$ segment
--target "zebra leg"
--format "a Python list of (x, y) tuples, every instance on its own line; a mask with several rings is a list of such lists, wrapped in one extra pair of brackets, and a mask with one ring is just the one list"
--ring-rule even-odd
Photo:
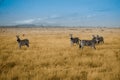
[(71, 40), (71, 46), (73, 46), (73, 42)]
[(21, 50), (21, 45), (19, 43), (19, 47)]
[(95, 44), (91, 44), (93, 45), (91, 47), (95, 49), (96, 49)]
[(79, 48), (81, 48), (81, 45), (79, 45)]
[(94, 48), (95, 49), (96, 49), (95, 45)]
[(83, 49), (83, 46), (79, 45), (79, 48)]
[(104, 39), (102, 42), (104, 43)]
[(77, 45), (79, 45), (79, 42), (77, 42)]
[(96, 49), (95, 45), (91, 47), (95, 48), (93, 49)]
[(81, 49), (83, 49), (83, 46), (81, 46)]
[(29, 47), (29, 44), (26, 44), (27, 47)]

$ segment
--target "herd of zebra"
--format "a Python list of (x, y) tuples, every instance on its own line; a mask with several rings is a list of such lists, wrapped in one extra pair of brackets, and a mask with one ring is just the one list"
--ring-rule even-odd
[[(96, 36), (93, 35), (93, 36), (92, 40), (81, 40), (77, 37), (73, 37), (71, 33), (70, 36), (70, 40), (72, 45), (75, 44), (79, 45), (80, 46), (78, 47), (83, 49), (84, 46), (90, 46), (95, 49), (96, 49), (95, 44), (104, 43), (104, 38), (103, 37), (98, 35)], [(25, 46), (29, 47), (29, 41), (30, 40), (26, 39), (21, 40), (17, 34), (16, 38), (17, 36), (17, 41), (20, 49), (22, 47), (20, 46)]]
[(73, 37), (71, 33), (70, 35), (70, 39), (71, 45), (76, 44), (80, 46), (78, 47), (83, 49), (84, 46), (89, 46), (95, 49), (96, 49), (95, 44), (104, 43), (104, 38), (103, 37), (98, 35), (96, 36), (92, 35), (93, 38), (90, 40), (81, 40), (77, 37)]

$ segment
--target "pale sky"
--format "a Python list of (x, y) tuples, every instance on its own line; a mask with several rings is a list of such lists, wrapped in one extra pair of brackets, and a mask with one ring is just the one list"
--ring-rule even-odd
[(11, 25), (24, 24), (28, 24), (45, 25), (45, 24), (49, 25), (53, 25), (74, 26), (105, 26), (116, 27), (120, 27), (120, 0), (0, 0), (0, 25)]

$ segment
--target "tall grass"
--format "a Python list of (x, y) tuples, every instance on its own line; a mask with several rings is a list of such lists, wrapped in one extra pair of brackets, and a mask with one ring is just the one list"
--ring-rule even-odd
[[(119, 35), (120, 33), (120, 29), (105, 29), (107, 28), (100, 29), (96, 29), (92, 28), (88, 29), (84, 28), (0, 28), (0, 76), (0, 80), (120, 80), (120, 67), (119, 69), (120, 63), (120, 39)], [(103, 44), (96, 45), (96, 50), (93, 49), (89, 47), (84, 47), (84, 50), (80, 49), (77, 45), (72, 46), (70, 45), (69, 34), (73, 32), (73, 36), (77, 36), (81, 39), (91, 39), (93, 34), (97, 34), (102, 35), (105, 39), (105, 43)], [(16, 35), (19, 34), (21, 39), (28, 38), (30, 41), (30, 47), (28, 48), (24, 45), (20, 50), (19, 48), (16, 39)], [(26, 34), (23, 37), (22, 34)]]

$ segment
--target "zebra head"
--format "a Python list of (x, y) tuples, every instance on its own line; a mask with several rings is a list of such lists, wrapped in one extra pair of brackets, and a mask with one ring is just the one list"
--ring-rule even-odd
[(92, 35), (93, 38), (95, 38), (95, 35)]
[(99, 35), (97, 35), (97, 38), (99, 38)]
[(100, 42), (99, 41), (98, 37), (97, 37), (93, 35), (91, 36), (93, 37), (92, 40), (96, 43)]
[(21, 42), (20, 41), (19, 35), (16, 35), (17, 39), (17, 42)]

